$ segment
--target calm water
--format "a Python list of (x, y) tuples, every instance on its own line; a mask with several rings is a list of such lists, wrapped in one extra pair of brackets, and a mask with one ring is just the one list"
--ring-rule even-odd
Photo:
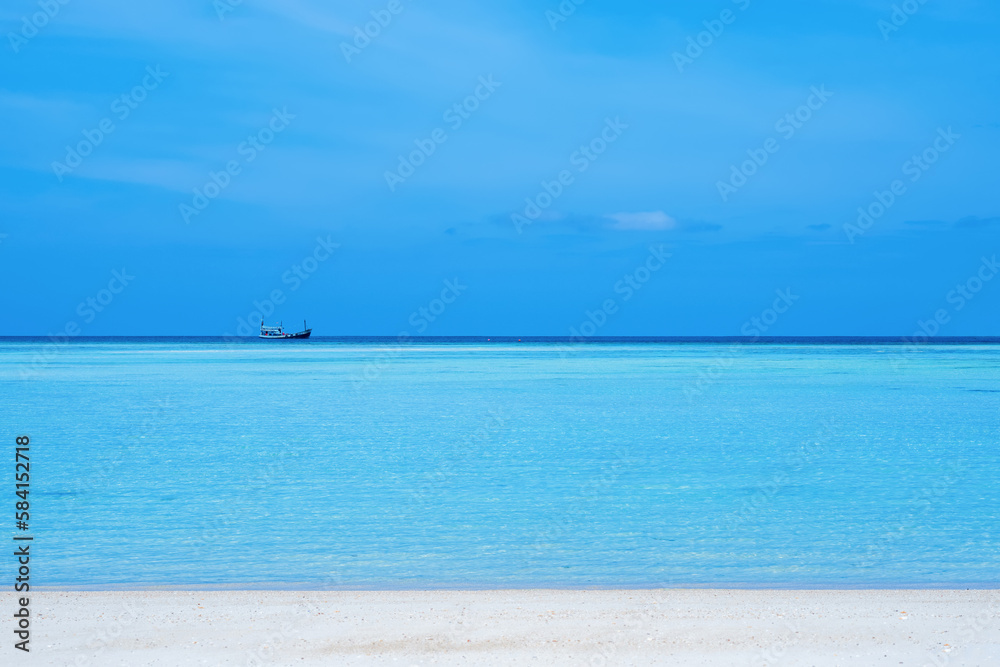
[(995, 586), (1000, 580), (1000, 346), (611, 344), (583, 345), (484, 343), (396, 345), (322, 342), (229, 344), (177, 341), (80, 343), (56, 346), (0, 341), (0, 391), (6, 447), (24, 432), (32, 437), (33, 584), (53, 586), (245, 585), (314, 587), (761, 586)]

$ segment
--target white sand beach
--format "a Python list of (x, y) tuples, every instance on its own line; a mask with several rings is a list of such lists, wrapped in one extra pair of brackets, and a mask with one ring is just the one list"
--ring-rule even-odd
[[(13, 649), (8, 626), (0, 662), (6, 665), (508, 665), (937, 665), (1000, 665), (1000, 592), (980, 590), (853, 590), (846, 591), (690, 590), (561, 590), (309, 592), (255, 591), (34, 592), (31, 596), (32, 631), (30, 656)], [(14, 595), (5, 592), (0, 598), (3, 610), (14, 610)]]

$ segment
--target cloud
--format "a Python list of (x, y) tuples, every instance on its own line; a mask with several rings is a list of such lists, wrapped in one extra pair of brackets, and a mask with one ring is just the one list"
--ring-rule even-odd
[(676, 221), (662, 211), (653, 212), (619, 213), (605, 216), (607, 218), (615, 221), (611, 229), (626, 231), (639, 230), (651, 231), (673, 229), (676, 225)]
[(35, 116), (42, 115), (52, 118), (65, 118), (92, 112), (92, 107), (85, 103), (56, 98), (49, 98), (9, 91), (5, 89), (0, 89), (0, 105), (7, 111), (13, 111), (22, 112), (27, 115)]
[(818, 231), (824, 231), (830, 228), (832, 225), (826, 223), (814, 224), (806, 226), (810, 229)]
[[(157, 187), (167, 190), (189, 194), (193, 187), (204, 184), (206, 176), (199, 166), (181, 159), (164, 159), (102, 157), (86, 162), (71, 174), (73, 178), (82, 178), (126, 184), (133, 184)], [(51, 169), (45, 169), (47, 173), (52, 174)]]
[(1000, 217), (989, 217), (985, 218), (976, 216), (967, 216), (952, 223), (942, 220), (927, 219), (923, 220), (908, 220), (903, 222), (906, 225), (929, 228), (942, 228), (950, 226), (954, 228), (963, 229), (973, 229), (989, 227), (1000, 223)]
[(955, 223), (955, 227), (962, 228), (980, 228), (994, 225), (1000, 222), (1000, 217), (982, 218), (975, 216), (968, 216), (959, 220)]

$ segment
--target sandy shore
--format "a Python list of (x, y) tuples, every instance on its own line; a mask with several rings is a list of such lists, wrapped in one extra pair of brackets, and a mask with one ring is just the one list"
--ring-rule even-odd
[(6, 665), (501, 665), (513, 664), (622, 665), (1000, 665), (1000, 591), (792, 591), (722, 590), (580, 591), (518, 590), (513, 591), (437, 592), (36, 592), (31, 595), (32, 635), (30, 656), (12, 648), (14, 595), (0, 594), (4, 638), (0, 661)]

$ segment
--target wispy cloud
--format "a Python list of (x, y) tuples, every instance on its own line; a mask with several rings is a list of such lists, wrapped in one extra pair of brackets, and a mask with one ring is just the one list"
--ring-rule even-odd
[(613, 221), (612, 229), (627, 231), (639, 230), (644, 231), (673, 229), (677, 224), (675, 220), (662, 211), (652, 212), (618, 213), (605, 216)]
[(950, 223), (944, 220), (931, 219), (919, 220), (908, 220), (904, 221), (905, 225), (928, 228), (944, 228), (949, 226), (954, 228), (967, 229), (982, 228), (991, 226), (1000, 223), (1000, 217), (990, 217), (966, 216), (953, 223)]
[(33, 115), (42, 114), (48, 116), (64, 115), (70, 113), (76, 113), (89, 109), (88, 105), (84, 103), (61, 98), (43, 97), (38, 95), (9, 91), (5, 89), (0, 89), (0, 104), (5, 110), (20, 112)]
[(206, 178), (205, 173), (195, 165), (186, 160), (159, 158), (113, 158), (94, 159), (72, 175), (77, 178), (84, 178), (117, 183), (151, 186), (171, 191), (188, 194), (193, 186), (201, 184)]
[(1000, 222), (1000, 217), (983, 218), (975, 216), (968, 216), (959, 220), (955, 223), (955, 227), (964, 228), (980, 228), (994, 225)]

